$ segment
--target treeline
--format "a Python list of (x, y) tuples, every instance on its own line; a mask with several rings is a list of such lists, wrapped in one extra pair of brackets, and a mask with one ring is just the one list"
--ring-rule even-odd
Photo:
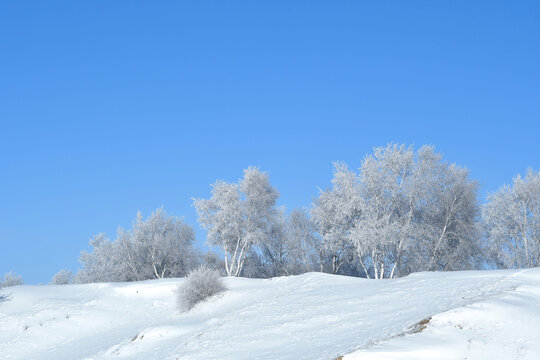
[(90, 241), (91, 251), (82, 253), (80, 259), (82, 266), (74, 278), (76, 282), (127, 281), (183, 276), (202, 263), (229, 276), (270, 277), (317, 271), (378, 279), (402, 276), (418, 271), (444, 271), (465, 269), (533, 267), (540, 265), (540, 172), (528, 171), (525, 177), (517, 176), (511, 186), (504, 186), (489, 196), (486, 204), (480, 205), (478, 199), (478, 183), (471, 179), (467, 169), (447, 162), (429, 145), (416, 150), (404, 145), (391, 144), (380, 148), (364, 158), (357, 172), (350, 170), (344, 162), (335, 162), (331, 188), (320, 192), (309, 209), (299, 209), (289, 212), (276, 205), (280, 193), (271, 185), (268, 174), (254, 167), (247, 168), (238, 183), (214, 182), (208, 199), (193, 199), (200, 225), (207, 231), (207, 245), (219, 248), (220, 255), (211, 252), (204, 254), (194, 248), (195, 235), (191, 226), (159, 208), (145, 220), (139, 212), (130, 230), (120, 229), (113, 242), (100, 233)]

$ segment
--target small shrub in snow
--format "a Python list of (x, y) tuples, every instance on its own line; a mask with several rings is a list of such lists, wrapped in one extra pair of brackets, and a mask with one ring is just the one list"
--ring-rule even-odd
[(23, 281), (22, 276), (10, 271), (4, 275), (4, 281), (2, 284), (3, 288), (4, 287), (14, 286), (23, 284)]
[(72, 272), (66, 269), (63, 269), (54, 275), (51, 281), (51, 284), (58, 285), (63, 285), (68, 284), (72, 282)]
[(197, 269), (192, 271), (186, 278), (185, 282), (178, 287), (177, 292), (177, 303), (180, 311), (188, 311), (194, 307), (198, 303), (203, 301), (212, 296), (226, 290), (224, 283), (219, 271), (203, 266), (202, 266)]

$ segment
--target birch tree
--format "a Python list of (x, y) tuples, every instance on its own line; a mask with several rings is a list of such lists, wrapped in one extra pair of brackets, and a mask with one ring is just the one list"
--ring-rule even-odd
[(316, 271), (323, 271), (324, 261), (324, 250), (322, 247), (322, 242), (320, 238), (317, 234), (315, 224), (311, 220), (306, 210), (300, 209), (291, 212), (288, 218), (287, 227), (287, 232), (291, 245), (291, 250), (298, 262), (299, 269), (298, 273)]
[(259, 244), (267, 238), (271, 228), (272, 219), (275, 215), (275, 206), (279, 193), (271, 186), (268, 175), (255, 167), (250, 167), (244, 171), (244, 177), (237, 183), (227, 183), (223, 181), (218, 181), (212, 185), (212, 196), (208, 199), (194, 199), (194, 205), (197, 211), (199, 222), (206, 231), (209, 245), (221, 247), (225, 255), (225, 269), (228, 276), (240, 276), (244, 262), (253, 244)]
[(322, 238), (322, 249), (329, 254), (331, 261), (331, 272), (336, 275), (353, 250), (350, 240), (350, 233), (359, 214), (359, 195), (357, 177), (355, 173), (349, 170), (346, 164), (341, 162), (335, 162), (332, 183), (332, 188), (324, 191), (321, 190), (319, 196), (314, 202), (310, 214), (316, 227)]
[(419, 248), (417, 252), (424, 255), (416, 258), (422, 259), (422, 263), (415, 267), (422, 270), (437, 271), (470, 269), (475, 266), (476, 258), (480, 251), (479, 216), (480, 210), (477, 199), (478, 183), (469, 179), (469, 171), (453, 164), (449, 165), (437, 161), (432, 167), (432, 175), (424, 177), (430, 182), (426, 188), (427, 192), (421, 212), (420, 227), (417, 235)]
[(267, 239), (259, 245), (261, 252), (263, 265), (265, 269), (264, 277), (271, 277), (297, 274), (297, 260), (291, 239), (288, 232), (288, 227), (285, 209), (279, 209), (270, 227)]
[(260, 277), (268, 277), (292, 275), (313, 271), (321, 271), (321, 264), (324, 259), (321, 259), (324, 255), (320, 239), (316, 235), (314, 225), (310, 220), (305, 210), (294, 210), (287, 216), (284, 208), (278, 210), (272, 225), (268, 238), (259, 246), (260, 252), (261, 268)]
[(489, 195), (487, 204), (482, 208), (482, 215), (490, 248), (495, 255), (495, 261), (499, 267), (514, 268), (527, 268), (540, 266), (540, 173), (529, 169), (524, 177), (518, 175), (514, 178), (511, 186), (505, 185), (495, 192)]
[(374, 149), (374, 153), (365, 157), (360, 168), (359, 183), (360, 200), (359, 215), (355, 221), (350, 239), (354, 245), (368, 278), (367, 263), (371, 264), (372, 274), (376, 280), (394, 276), (396, 268), (403, 260), (403, 253), (411, 236), (413, 217), (417, 199), (416, 194), (413, 190), (414, 178), (414, 152), (411, 147), (407, 148), (403, 145), (391, 144), (384, 148), (380, 147)]
[(121, 259), (118, 255), (117, 247), (108, 239), (104, 233), (99, 233), (90, 240), (88, 244), (92, 247), (92, 251), (82, 250), (79, 260), (82, 266), (77, 273), (75, 281), (78, 283), (103, 282), (126, 281), (136, 280), (127, 278), (127, 274), (123, 269)]
[(131, 240), (136, 246), (136, 252), (139, 256), (140, 269), (139, 272), (145, 278), (154, 278), (177, 277), (185, 276), (189, 271), (197, 265), (196, 255), (192, 246), (195, 236), (192, 228), (177, 217), (168, 216), (162, 208), (155, 210), (145, 221), (139, 211), (131, 233)]

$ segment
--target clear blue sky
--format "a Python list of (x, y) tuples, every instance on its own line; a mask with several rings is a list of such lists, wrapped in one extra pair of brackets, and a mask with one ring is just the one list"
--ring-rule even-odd
[(4, 1), (0, 2), (0, 274), (14, 269), (30, 283), (46, 282), (61, 268), (77, 269), (79, 252), (87, 247), (90, 236), (102, 231), (114, 238), (118, 226), (129, 227), (138, 209), (146, 215), (162, 204), (170, 214), (179, 215), (196, 228), (200, 247), (206, 235), (197, 225), (191, 197), (207, 197), (215, 179), (237, 180), (248, 165), (257, 165), (268, 172), (281, 194), (280, 203), (290, 208), (309, 206), (319, 187), (329, 187), (332, 160), (345, 160), (354, 168), (371, 148), (391, 142), (435, 145), (447, 160), (467, 167), (482, 186), (481, 198), (529, 167), (540, 169), (540, 1), (195, 1)]

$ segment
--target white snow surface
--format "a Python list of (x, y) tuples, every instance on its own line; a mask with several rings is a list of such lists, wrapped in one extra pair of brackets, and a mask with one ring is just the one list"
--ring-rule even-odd
[(3, 289), (1, 293), (11, 293), (11, 300), (0, 303), (0, 359), (161, 359), (335, 359), (343, 355), (344, 360), (381, 359), (540, 359), (540, 269), (525, 270), (479, 271), (436, 273), (417, 273), (403, 278), (390, 280), (371, 280), (317, 273), (263, 280), (239, 278), (225, 278), (228, 290), (184, 314), (177, 310), (174, 290), (184, 279), (172, 279), (125, 283), (107, 283), (76, 285), (19, 286)]

